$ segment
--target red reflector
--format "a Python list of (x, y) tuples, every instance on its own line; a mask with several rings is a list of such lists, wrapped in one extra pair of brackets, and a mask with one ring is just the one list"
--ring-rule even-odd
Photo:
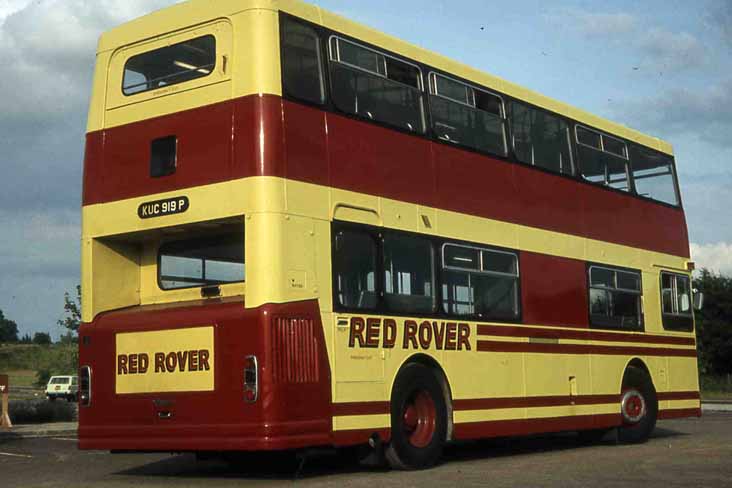
[(244, 398), (247, 402), (252, 403), (256, 402), (258, 397), (258, 365), (256, 356), (249, 356), (245, 358), (243, 374)]

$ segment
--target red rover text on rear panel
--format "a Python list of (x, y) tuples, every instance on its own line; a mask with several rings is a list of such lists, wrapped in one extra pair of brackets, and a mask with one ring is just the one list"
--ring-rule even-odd
[[(470, 339), (471, 330), (469, 324), (465, 323), (428, 321), (418, 322), (411, 320), (404, 320), (403, 333), (401, 343), (403, 349), (429, 349), (433, 346), (439, 350), (471, 350)], [(389, 319), (352, 317), (350, 322), (349, 347), (379, 348), (395, 348), (397, 343), (397, 324), (395, 320)]]
[[(210, 354), (208, 350), (203, 349), (201, 350), (180, 351), (167, 353), (160, 352), (154, 353), (154, 373), (194, 372), (199, 371), (206, 371), (210, 370), (209, 360)], [(140, 353), (138, 354), (123, 354), (117, 356), (117, 375), (140, 374), (147, 374), (150, 364), (150, 359), (148, 353)]]

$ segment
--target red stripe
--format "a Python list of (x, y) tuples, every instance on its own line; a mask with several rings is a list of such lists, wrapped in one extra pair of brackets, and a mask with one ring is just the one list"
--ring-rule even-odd
[(696, 345), (695, 339), (690, 337), (678, 337), (654, 335), (621, 333), (581, 330), (546, 329), (542, 328), (507, 326), (477, 325), (477, 336), (521, 337), (547, 339), (565, 339), (622, 342), (629, 342), (653, 344), (684, 345), (692, 346)]
[(700, 393), (695, 391), (688, 391), (686, 392), (661, 392), (657, 393), (657, 397), (659, 401), (674, 400), (701, 400)]
[[(87, 205), (170, 191), (251, 176), (275, 176), (369, 194), (446, 210), (685, 257), (689, 256), (687, 228), (683, 211), (635, 198), (592, 185), (481, 155), (349, 118), (288, 102), (271, 95), (255, 95), (87, 134), (83, 204)], [(150, 145), (153, 139), (172, 135), (178, 138), (178, 169), (174, 175), (152, 179), (149, 175)]]
[(371, 415), (382, 414), (386, 414), (390, 413), (390, 402), (352, 402), (350, 403), (336, 403), (332, 404), (333, 416)]
[(619, 403), (620, 399), (620, 395), (586, 395), (573, 397), (565, 396), (516, 397), (496, 398), (470, 399), (453, 400), (453, 409), (457, 411), (466, 410), (481, 410), (498, 409), (521, 408), (544, 407), (560, 406), (583, 405), (593, 405)]
[(621, 424), (621, 414), (604, 414), (602, 415), (594, 415), (574, 416), (540, 419), (524, 419), (478, 422), (464, 423), (455, 423), (454, 428), (454, 437), (459, 440), (468, 439), (517, 436), (554, 432), (616, 427)]
[(688, 409), (675, 409), (661, 410), (658, 415), (658, 419), (662, 420), (667, 419), (686, 418), (691, 417), (701, 417), (702, 413), (701, 408), (692, 408)]
[(477, 344), (477, 350), (483, 352), (518, 352), (548, 354), (584, 354), (607, 355), (636, 355), (666, 357), (697, 357), (696, 350), (688, 349), (655, 348), (641, 347), (602, 346), (578, 344), (545, 344), (521, 342), (507, 342), (479, 340)]

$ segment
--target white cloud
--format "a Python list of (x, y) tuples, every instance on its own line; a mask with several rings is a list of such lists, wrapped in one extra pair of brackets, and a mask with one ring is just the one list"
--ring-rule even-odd
[(696, 269), (705, 269), (730, 276), (732, 276), (732, 243), (719, 242), (719, 243), (702, 245), (693, 243), (690, 245), (691, 249), (692, 258), (696, 264)]
[(685, 87), (672, 89), (661, 93), (654, 97), (616, 102), (613, 108), (615, 116), (628, 122), (633, 126), (665, 136), (692, 132), (705, 141), (726, 146), (732, 133), (732, 111), (728, 108), (732, 106), (732, 78), (709, 87), (702, 91)]
[(638, 26), (638, 19), (632, 15), (625, 13), (598, 13), (585, 11), (577, 9), (559, 9), (548, 14), (546, 17), (549, 21), (557, 25), (566, 26), (579, 30), (584, 35), (591, 37), (599, 37), (623, 35), (633, 32)]
[(701, 66), (708, 62), (709, 56), (707, 48), (694, 36), (686, 32), (674, 32), (661, 27), (648, 28), (643, 20), (634, 15), (624, 12), (593, 12), (577, 9), (564, 9), (560, 8), (546, 15), (546, 19), (558, 27), (568, 28), (577, 32), (588, 39), (598, 39), (614, 41), (619, 44), (629, 57), (639, 57), (641, 61), (636, 67), (646, 72), (675, 72), (687, 70)]

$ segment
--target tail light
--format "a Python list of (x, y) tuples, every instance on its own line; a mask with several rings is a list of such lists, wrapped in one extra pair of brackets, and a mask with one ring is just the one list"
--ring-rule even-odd
[(248, 356), (245, 358), (244, 371), (244, 399), (249, 403), (253, 403), (257, 401), (258, 397), (258, 365), (256, 356)]
[(82, 366), (79, 371), (79, 402), (80, 406), (90, 406), (91, 402), (91, 378), (92, 374), (90, 366)]

